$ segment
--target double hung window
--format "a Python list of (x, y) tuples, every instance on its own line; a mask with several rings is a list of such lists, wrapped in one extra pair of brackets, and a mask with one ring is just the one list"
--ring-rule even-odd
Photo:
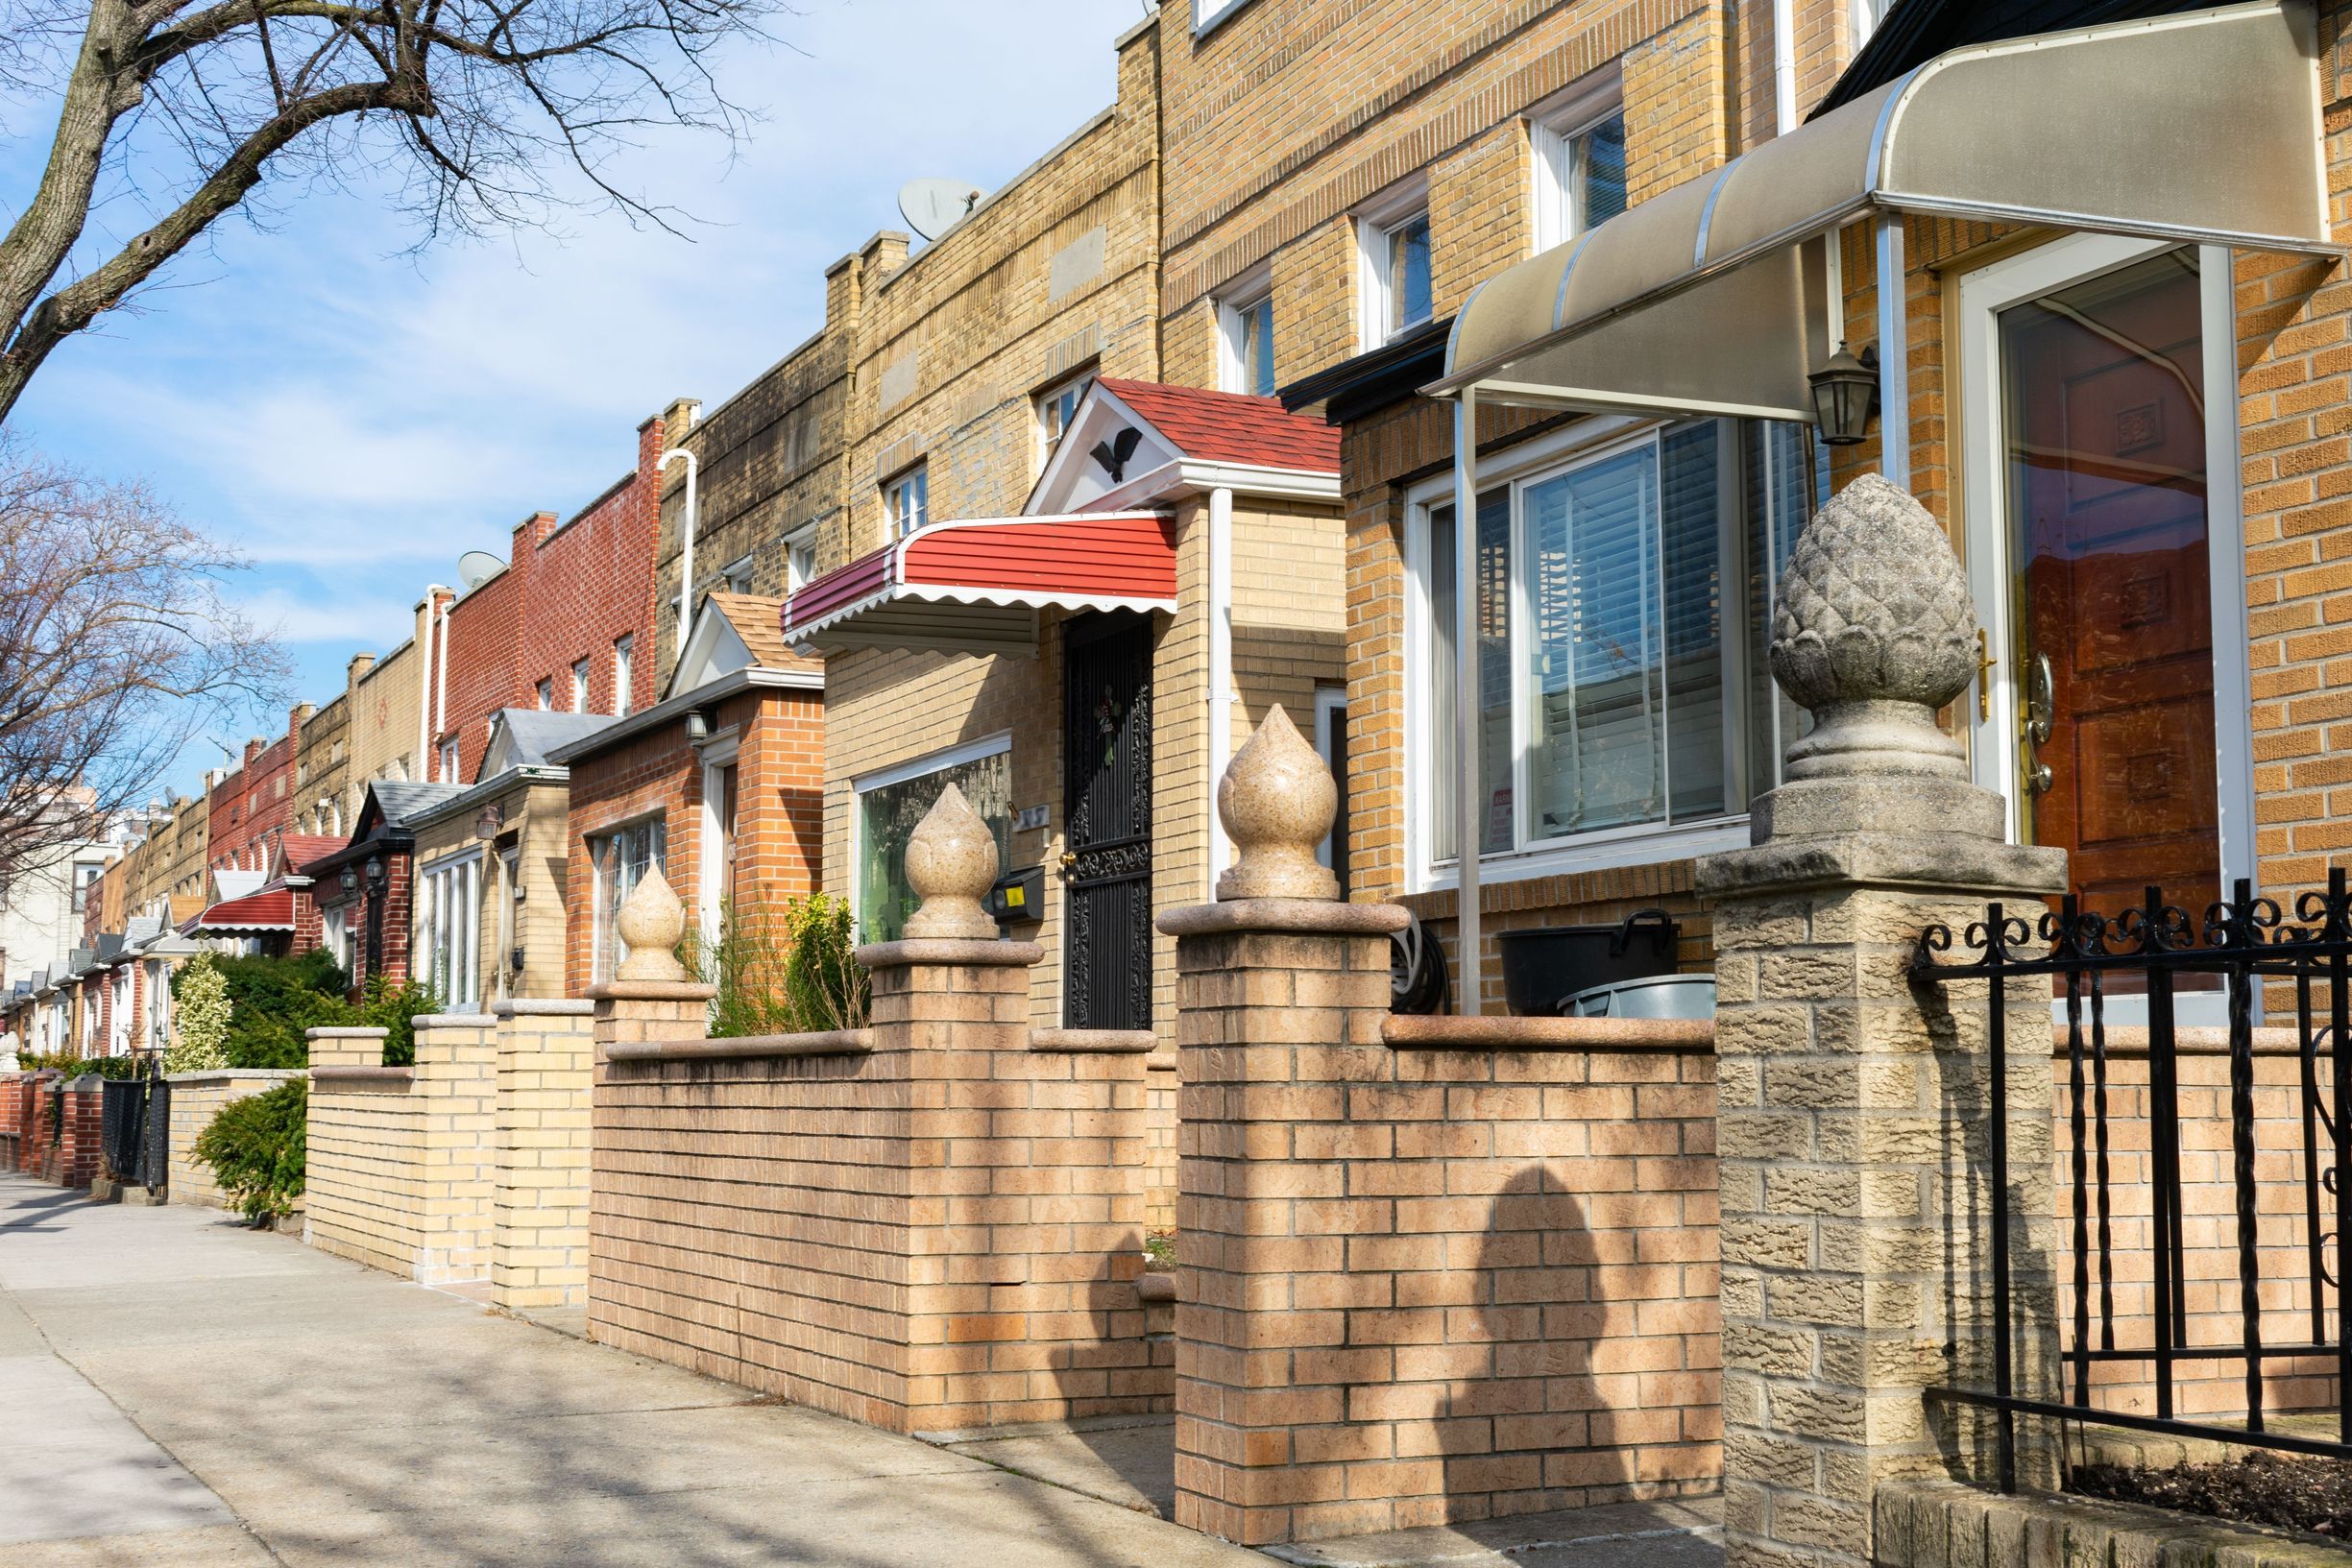
[(589, 659), (583, 658), (570, 664), (570, 711), (576, 713), (590, 712), (591, 699), (591, 675)]
[[(1805, 432), (1798, 426), (1705, 421), (1637, 429), (1626, 424), (1579, 451), (1534, 464), (1481, 494), (1474, 518), (1474, 642), (1481, 855), (1543, 856), (1554, 850), (1586, 863), (1656, 858), (1656, 835), (1734, 819), (1777, 780), (1777, 760), (1798, 718), (1776, 694), (1764, 663), (1772, 587), (1815, 493)], [(1429, 495), (1416, 514), (1419, 612), (1411, 690), (1429, 694), (1416, 748), (1424, 759), (1423, 870), (1456, 857), (1462, 769), (1456, 755), (1457, 519), (1450, 495)]]
[(1365, 273), (1364, 292), (1365, 348), (1376, 348), (1431, 320), (1434, 309), (1431, 224), (1425, 205), (1387, 216), (1367, 218), (1360, 223)]
[(892, 539), (903, 538), (924, 525), (928, 520), (928, 492), (927, 470), (920, 465), (888, 482), (885, 491), (885, 508)]
[(1624, 114), (1615, 83), (1603, 88), (1585, 91), (1534, 122), (1533, 136), (1537, 163), (1535, 211), (1538, 251), (1558, 247), (1626, 210), (1626, 138)]
[(617, 715), (627, 715), (631, 711), (633, 681), (633, 637), (625, 635), (615, 639), (613, 651), (614, 682), (614, 711)]
[(618, 917), (621, 906), (648, 871), (666, 861), (666, 826), (662, 818), (648, 818), (587, 839), (594, 878), (593, 976), (597, 981), (611, 977), (630, 951), (618, 933)]
[(817, 540), (815, 523), (809, 523), (787, 535), (785, 540), (787, 566), (786, 591), (788, 595), (814, 580), (817, 575)]
[(1273, 337), (1274, 316), (1271, 293), (1262, 290), (1221, 306), (1224, 350), (1224, 386), (1226, 391), (1260, 397), (1272, 397), (1277, 386)]
[(1090, 371), (1037, 395), (1033, 401), (1038, 441), (1040, 465), (1050, 459), (1074, 417), (1087, 388), (1092, 384), (1094, 374)]

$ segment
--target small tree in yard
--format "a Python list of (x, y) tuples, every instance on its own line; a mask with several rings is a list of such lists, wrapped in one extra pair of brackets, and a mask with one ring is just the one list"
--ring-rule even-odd
[(212, 954), (205, 951), (187, 961), (171, 977), (177, 1035), (164, 1056), (165, 1072), (177, 1073), (215, 1070), (229, 1066), (225, 1046), (232, 1012), (226, 982)]
[[(0, 420), (8, 416), (37, 368), (60, 344), (118, 305), (223, 217), (253, 202), (273, 176), (282, 191), (305, 183), (383, 182), (422, 222), (425, 236), (539, 222), (567, 203), (566, 169), (595, 203), (660, 223), (667, 215), (613, 184), (605, 165), (653, 125), (738, 130), (741, 116), (715, 87), (712, 57), (728, 40), (758, 33), (775, 0), (516, 0), (480, 6), (429, 0), (23, 0), (0, 24), (0, 77), (23, 95), (55, 94), (61, 108), (40, 183), (0, 243)], [(152, 221), (123, 243), (93, 233), (93, 211), (109, 201), (127, 204)]]
[(304, 1192), (307, 1081), (297, 1077), (262, 1093), (229, 1102), (198, 1137), (193, 1149), (194, 1159), (212, 1168), (219, 1184), (247, 1218), (259, 1224), (289, 1214)]

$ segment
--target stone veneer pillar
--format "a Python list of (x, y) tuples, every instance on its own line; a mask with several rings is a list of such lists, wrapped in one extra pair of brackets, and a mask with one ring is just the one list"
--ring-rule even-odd
[[(1991, 1419), (1925, 1399), (1930, 1385), (1991, 1387), (1989, 1124), (1987, 986), (1914, 987), (1906, 974), (1922, 930), (1938, 922), (1963, 933), (1993, 900), (2030, 922), (2067, 881), (2064, 852), (2007, 844), (2005, 802), (1970, 783), (1960, 745), (1935, 726), (1934, 712), (1966, 689), (1976, 665), (1975, 617), (1961, 570), (1936, 522), (1903, 491), (1874, 475), (1855, 481), (1806, 525), (1781, 584), (1770, 654), (1775, 679), (1816, 721), (1788, 750), (1785, 783), (1752, 805), (1752, 847), (1701, 861), (1699, 889), (1715, 902), (1726, 1549), (1729, 1563), (1860, 1566), (1873, 1561), (1872, 1495), (1881, 1481), (1926, 1475), (1992, 1480)], [(2009, 1216), (2023, 1387), (2029, 1387), (2050, 1319), (2052, 1215), (2049, 988), (2033, 980), (2007, 995)]]
[(1277, 706), (1228, 765), (1217, 803), (1238, 858), (1219, 879), (1216, 904), (1168, 911), (1159, 926), (1176, 938), (1179, 1278), (1177, 1307), (1176, 1522), (1240, 1543), (1259, 1545), (1339, 1532), (1300, 1528), (1300, 1511), (1350, 1499), (1346, 1473), (1396, 1459), (1377, 1419), (1358, 1428), (1346, 1386), (1322, 1378), (1294, 1379), (1294, 1356), (1344, 1356), (1344, 1316), (1328, 1309), (1349, 1304), (1350, 1224), (1326, 1211), (1346, 1206), (1322, 1170), (1292, 1162), (1294, 1129), (1321, 1133), (1344, 1119), (1349, 1081), (1384, 1075), (1348, 1067), (1349, 1055), (1387, 1051), (1380, 1030), (1390, 1007), (1390, 934), (1405, 923), (1401, 908), (1339, 903), (1336, 880), (1314, 856), (1336, 810), (1336, 788), (1325, 766)]

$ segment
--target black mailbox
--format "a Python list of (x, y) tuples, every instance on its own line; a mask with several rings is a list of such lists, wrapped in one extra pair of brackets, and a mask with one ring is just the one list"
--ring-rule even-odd
[(1001, 926), (1038, 922), (1042, 919), (1044, 877), (1042, 865), (1007, 872), (998, 880), (988, 895), (987, 908)]

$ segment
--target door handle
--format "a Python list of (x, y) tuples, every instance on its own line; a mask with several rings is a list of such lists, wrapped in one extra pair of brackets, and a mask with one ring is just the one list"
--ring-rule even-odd
[(2045, 793), (2054, 786), (2054, 770), (2038, 757), (2037, 748), (2050, 739), (2054, 730), (2054, 674), (2047, 653), (2036, 653), (2028, 663), (2023, 731), (2025, 764), (2023, 770), (2023, 784), (2029, 796)]

